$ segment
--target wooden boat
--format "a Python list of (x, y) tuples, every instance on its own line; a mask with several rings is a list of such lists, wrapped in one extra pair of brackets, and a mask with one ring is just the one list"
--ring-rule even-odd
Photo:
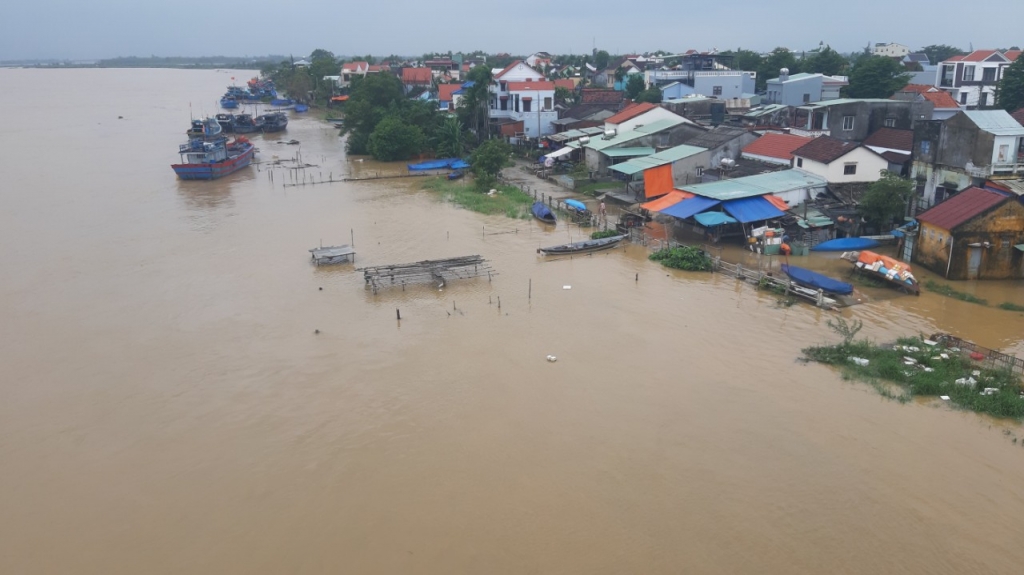
[(588, 253), (613, 248), (627, 236), (623, 235), (618, 235), (599, 239), (593, 239), (561, 245), (547, 247), (538, 249), (537, 252), (545, 255), (559, 255)]
[(555, 214), (551, 211), (549, 207), (542, 202), (538, 201), (533, 204), (531, 208), (531, 212), (536, 219), (548, 224), (555, 224), (557, 221)]
[(876, 279), (883, 281), (896, 288), (916, 295), (920, 295), (920, 287), (912, 272), (910, 264), (867, 250), (844, 252), (840, 257), (852, 263), (855, 271)]
[(782, 263), (781, 270), (795, 282), (806, 287), (814, 289), (820, 289), (826, 292), (842, 295), (848, 295), (853, 292), (853, 288), (852, 284), (840, 281), (807, 269)]

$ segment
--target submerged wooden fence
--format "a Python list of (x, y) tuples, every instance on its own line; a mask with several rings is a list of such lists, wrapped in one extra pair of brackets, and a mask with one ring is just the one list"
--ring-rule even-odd
[(1001, 369), (1008, 370), (1014, 373), (1024, 374), (1024, 359), (1020, 358), (981, 346), (952, 335), (941, 333), (931, 335), (930, 339), (937, 342), (946, 349), (964, 355), (968, 355), (972, 353), (978, 353), (985, 357), (979, 361), (987, 363), (993, 369)]

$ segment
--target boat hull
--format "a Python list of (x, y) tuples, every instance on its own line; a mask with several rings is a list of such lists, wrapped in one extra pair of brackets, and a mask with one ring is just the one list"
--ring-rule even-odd
[(226, 176), (250, 165), (255, 152), (255, 147), (250, 143), (246, 150), (236, 156), (230, 157), (226, 160), (221, 162), (205, 164), (172, 164), (172, 168), (179, 178), (185, 180), (212, 180)]
[(538, 252), (545, 255), (571, 255), (591, 253), (616, 247), (626, 236), (622, 235), (594, 240), (589, 240), (556, 246), (547, 247), (538, 249)]

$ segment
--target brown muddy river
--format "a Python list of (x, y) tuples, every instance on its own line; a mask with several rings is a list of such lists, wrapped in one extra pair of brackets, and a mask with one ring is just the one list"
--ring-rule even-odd
[[(404, 181), (284, 187), (285, 171), (253, 167), (217, 182), (180, 182), (170, 169), (190, 114), (214, 113), (216, 100), (238, 72), (151, 70), (0, 70), (4, 110), (0, 199), (0, 574), (340, 573), (746, 573), (791, 575), (797, 573), (1020, 573), (1024, 560), (1024, 451), (1021, 427), (924, 401), (901, 405), (824, 367), (794, 362), (803, 346), (836, 339), (824, 323), (832, 315), (803, 304), (779, 308), (774, 298), (724, 276), (671, 273), (648, 261), (641, 245), (571, 260), (544, 262), (534, 248), (568, 239), (568, 231), (460, 210)], [(1017, 354), (1024, 353), (1024, 315), (925, 294), (918, 298), (868, 290), (871, 301), (841, 312), (866, 323), (864, 333), (878, 340), (942, 329)], [(354, 233), (358, 266), (480, 254), (500, 273), (496, 277), (371, 294), (351, 265), (312, 268), (308, 248), (347, 242)], [(302, 154), (310, 178), (395, 168), (346, 159), (335, 129), (310, 117), (293, 118), (285, 134), (254, 137), (263, 161)], [(994, 302), (1023, 300), (1020, 282), (965, 286)], [(832, 269), (831, 259), (814, 255), (813, 267)]]

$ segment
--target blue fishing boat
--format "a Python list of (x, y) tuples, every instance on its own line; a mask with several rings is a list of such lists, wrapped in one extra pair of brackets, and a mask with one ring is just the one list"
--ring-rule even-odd
[(255, 147), (247, 138), (239, 137), (230, 143), (226, 137), (222, 136), (214, 139), (192, 138), (188, 143), (179, 146), (181, 164), (172, 164), (172, 168), (181, 180), (210, 180), (219, 178), (234, 172), (249, 165), (255, 152)]
[(263, 129), (263, 123), (262, 119), (255, 119), (249, 114), (239, 114), (234, 116), (234, 132), (241, 134), (257, 132)]
[(272, 112), (257, 117), (256, 122), (258, 123), (262, 123), (262, 130), (265, 132), (276, 132), (285, 130), (288, 123), (288, 116), (282, 112)]
[(302, 113), (307, 112), (309, 108), (308, 105), (296, 103), (294, 107), (294, 111), (298, 113)]
[(450, 180), (455, 180), (464, 177), (464, 172), (460, 170), (456, 170), (447, 174), (447, 179)]
[(857, 238), (851, 237), (849, 238), (839, 238), (823, 242), (811, 248), (812, 251), (852, 251), (872, 248), (880, 245), (878, 241), (868, 238)]
[(566, 244), (541, 248), (537, 249), (538, 253), (546, 255), (563, 255), (587, 253), (613, 248), (626, 238), (626, 235), (617, 235), (609, 237), (597, 239), (592, 239)]
[(190, 128), (186, 131), (186, 135), (190, 138), (194, 138), (207, 139), (219, 136), (223, 130), (218, 120), (212, 117), (201, 119), (192, 119)]
[(538, 201), (532, 205), (531, 210), (532, 215), (543, 223), (551, 224), (555, 224), (557, 221), (555, 214), (551, 211), (549, 207), (542, 202)]
[(226, 96), (220, 100), (220, 107), (227, 109), (236, 109), (239, 105), (238, 101), (233, 97), (228, 97)]
[(820, 289), (826, 292), (842, 295), (850, 295), (853, 291), (853, 286), (851, 284), (837, 280), (810, 270), (782, 263), (781, 267), (783, 272), (798, 284), (814, 289)]
[(230, 114), (220, 113), (215, 116), (218, 123), (221, 127), (223, 133), (232, 133), (234, 130), (234, 115)]

